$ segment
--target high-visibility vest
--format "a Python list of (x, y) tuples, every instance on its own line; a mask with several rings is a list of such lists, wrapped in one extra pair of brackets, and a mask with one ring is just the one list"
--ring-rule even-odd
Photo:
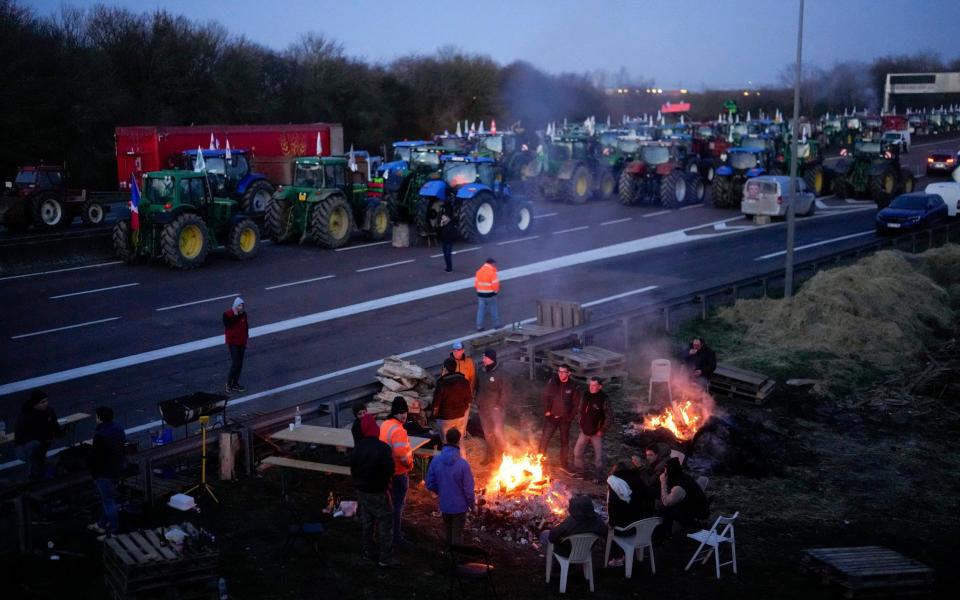
[(475, 284), (476, 293), (486, 295), (498, 293), (500, 289), (500, 285), (497, 270), (495, 266), (489, 263), (485, 263), (476, 271)]
[(396, 475), (408, 473), (413, 467), (412, 451), (407, 433), (402, 423), (398, 420), (394, 418), (389, 418), (381, 424), (379, 439), (390, 446), (394, 461), (395, 468), (394, 472)]

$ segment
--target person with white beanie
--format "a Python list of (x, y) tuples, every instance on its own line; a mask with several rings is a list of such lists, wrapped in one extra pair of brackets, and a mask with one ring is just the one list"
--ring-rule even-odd
[(239, 379), (242, 368), (246, 346), (249, 338), (249, 325), (244, 300), (238, 296), (233, 300), (232, 308), (223, 313), (223, 322), (225, 330), (225, 341), (229, 349), (231, 360), (231, 366), (227, 377), (226, 389), (228, 393), (246, 391), (244, 387), (240, 385)]

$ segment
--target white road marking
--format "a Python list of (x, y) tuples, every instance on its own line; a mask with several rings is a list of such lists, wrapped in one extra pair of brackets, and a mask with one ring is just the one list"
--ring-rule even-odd
[(132, 283), (128, 284), (125, 284), (114, 286), (83, 291), (52, 296), (48, 298), (50, 300), (71, 297), (118, 289), (131, 287), (141, 285), (138, 283)]
[[(713, 228), (716, 231), (732, 230), (739, 229), (751, 228), (753, 225), (735, 225), (731, 226), (726, 222), (723, 223), (715, 224)], [(742, 220), (741, 218), (737, 220)]]
[(297, 285), (330, 279), (335, 277), (335, 275), (326, 275), (324, 276), (291, 282), (265, 287), (264, 290), (271, 290)]
[(553, 235), (563, 234), (572, 232), (581, 231), (589, 228), (591, 226), (580, 226), (572, 228), (560, 230), (552, 232)]
[(496, 245), (500, 246), (522, 242), (537, 239), (541, 236), (537, 235), (533, 235), (526, 237), (520, 238), (499, 242)]
[(607, 302), (647, 292), (659, 288), (656, 285), (652, 285), (618, 294), (581, 304), (581, 307), (587, 308)]
[(104, 263), (100, 263), (92, 265), (87, 265), (47, 271), (4, 277), (0, 277), (0, 281), (11, 280), (33, 277), (44, 275), (87, 269), (104, 267), (123, 263), (120, 261), (111, 261)]
[[(874, 233), (874, 230), (870, 230), (843, 236), (805, 245), (795, 247), (795, 251), (799, 251), (832, 243), (849, 239), (860, 237)], [(779, 252), (772, 253), (755, 258), (754, 260), (758, 261), (785, 255), (787, 251), (777, 251)]]
[(333, 250), (337, 252), (347, 251), (371, 247), (389, 244), (393, 242), (390, 240), (385, 241), (375, 242), (352, 246), (344, 247)]
[(557, 212), (551, 212), (553, 213), (535, 214), (533, 217), (534, 219), (545, 218), (556, 216), (560, 213)]
[[(478, 245), (477, 247), (472, 247), (459, 250), (452, 251), (453, 255), (470, 252), (475, 251), (481, 249)], [(440, 254), (430, 255), (430, 258), (435, 258), (442, 257), (443, 255), (442, 253)]]
[(678, 210), (682, 211), (687, 210), (699, 208), (703, 208), (703, 204), (695, 204), (697, 205), (692, 205), (679, 208)]
[(641, 216), (645, 218), (653, 217), (671, 213), (675, 211), (669, 210), (661, 210), (663, 211), (659, 211), (642, 215)]
[(108, 318), (56, 328), (12, 336), (10, 339), (14, 340), (56, 332), (66, 330), (102, 323), (108, 322), (120, 319), (120, 317), (111, 317), (113, 318)]
[(231, 298), (239, 296), (239, 293), (232, 293), (232, 294), (211, 298), (204, 299), (170, 306), (163, 307), (155, 309), (156, 312), (160, 312), (184, 307), (220, 300)]
[(356, 269), (357, 273), (364, 272), (396, 266), (413, 262), (417, 259), (408, 259), (410, 260), (399, 261), (360, 269)]
[(600, 223), (600, 226), (606, 226), (614, 224), (632, 221), (633, 219), (632, 217), (628, 217), (626, 218), (619, 219), (608, 221), (607, 221)]
[[(560, 269), (640, 252), (689, 243), (699, 240), (699, 236), (687, 235), (693, 229), (708, 228), (723, 221), (717, 221), (580, 252), (503, 270), (499, 274), (502, 281), (550, 272)], [(258, 337), (300, 328), (336, 319), (360, 314), (454, 292), (473, 289), (474, 278), (470, 277), (361, 302), (280, 321), (251, 329), (249, 337)], [(0, 396), (61, 382), (220, 346), (223, 342), (223, 335), (213, 336), (183, 343), (11, 382), (0, 385)], [(739, 233), (737, 230), (712, 234), (712, 238)], [(772, 224), (755, 229), (776, 225)]]

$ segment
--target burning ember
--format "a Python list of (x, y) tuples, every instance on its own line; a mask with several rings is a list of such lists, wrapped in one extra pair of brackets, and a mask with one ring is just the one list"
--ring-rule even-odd
[(713, 398), (697, 386), (684, 381), (675, 379), (672, 383), (672, 388), (675, 399), (658, 414), (647, 415), (644, 419), (640, 429), (650, 431), (660, 428), (669, 430), (678, 441), (686, 441), (692, 439), (696, 433), (707, 421), (713, 412)]
[(570, 494), (562, 484), (552, 481), (545, 473), (544, 465), (545, 457), (541, 454), (527, 454), (516, 457), (504, 453), (500, 465), (492, 474), (485, 488), (485, 495), (516, 500), (515, 504), (523, 505), (527, 503), (528, 507), (535, 510), (538, 504), (554, 515), (565, 515)]

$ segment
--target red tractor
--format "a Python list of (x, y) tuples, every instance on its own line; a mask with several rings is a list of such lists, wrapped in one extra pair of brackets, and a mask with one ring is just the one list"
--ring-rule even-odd
[(649, 142), (642, 145), (637, 159), (627, 164), (621, 173), (618, 190), (621, 203), (627, 205), (643, 203), (659, 204), (667, 208), (673, 208), (704, 201), (705, 187), (699, 175), (685, 171), (686, 158), (684, 146), (668, 142)]
[(110, 203), (126, 201), (127, 194), (107, 192), (95, 192), (84, 189), (69, 189), (63, 165), (41, 165), (21, 166), (13, 182), (7, 182), (0, 204), (0, 222), (10, 230), (23, 231), (33, 225), (38, 229), (56, 229), (68, 226), (78, 215), (86, 225), (97, 225), (103, 222), (105, 213), (110, 210)]

